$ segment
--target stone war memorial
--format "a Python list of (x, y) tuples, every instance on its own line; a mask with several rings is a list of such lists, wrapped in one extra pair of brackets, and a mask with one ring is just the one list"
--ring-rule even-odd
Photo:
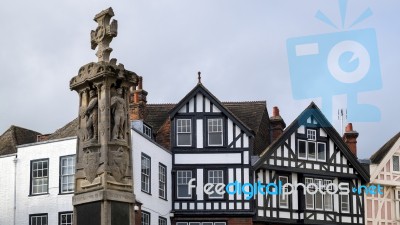
[(91, 62), (81, 67), (77, 75), (70, 80), (70, 88), (79, 94), (79, 115), (78, 138), (76, 154), (75, 193), (73, 197), (74, 215), (74, 225), (134, 225), (134, 209), (135, 197), (133, 193), (131, 141), (130, 128), (128, 109), (129, 91), (138, 85), (139, 77), (133, 72), (125, 69), (123, 64), (118, 64), (116, 59), (110, 59), (110, 54), (113, 50), (109, 46), (113, 38), (117, 36), (117, 21), (110, 19), (115, 15), (111, 7), (97, 14), (94, 19), (98, 24), (97, 29), (91, 31), (91, 49), (97, 49), (98, 62)]

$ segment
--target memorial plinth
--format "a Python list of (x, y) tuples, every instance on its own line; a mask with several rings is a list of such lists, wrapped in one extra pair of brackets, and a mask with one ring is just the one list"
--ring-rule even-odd
[(117, 37), (117, 20), (109, 21), (114, 14), (110, 7), (96, 15), (94, 19), (98, 24), (97, 30), (91, 32), (91, 41), (92, 49), (98, 48), (97, 54), (98, 62), (91, 62), (81, 67), (77, 75), (70, 80), (70, 88), (79, 94), (79, 122), (76, 158), (75, 193), (73, 197), (74, 213), (74, 225), (134, 225), (134, 207), (135, 199), (133, 191), (132, 168), (132, 155), (129, 116), (129, 90), (138, 84), (138, 76), (133, 72), (125, 69), (122, 64), (117, 64), (115, 59), (108, 60), (112, 50), (109, 45), (113, 37)]

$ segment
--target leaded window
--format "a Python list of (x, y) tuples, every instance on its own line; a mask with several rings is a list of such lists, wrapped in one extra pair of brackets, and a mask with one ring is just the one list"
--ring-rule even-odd
[(398, 172), (400, 172), (400, 159), (399, 161), (400, 156), (393, 156), (393, 171)]

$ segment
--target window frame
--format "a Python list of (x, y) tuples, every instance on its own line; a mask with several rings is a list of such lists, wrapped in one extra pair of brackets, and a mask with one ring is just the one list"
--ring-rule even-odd
[[(159, 163), (159, 183), (158, 181), (159, 185), (159, 198), (166, 200), (167, 200), (167, 192), (168, 188), (167, 183), (167, 177), (168, 179), (167, 174), (168, 174), (167, 171), (167, 166), (163, 165), (165, 164)], [(164, 170), (164, 183), (163, 181), (164, 189), (164, 196), (161, 196), (160, 194), (161, 189), (162, 191), (161, 186), (161, 182), (162, 184), (161, 178), (162, 174), (161, 172), (161, 168), (165, 169)]]
[[(188, 179), (188, 183), (192, 178), (193, 180), (194, 174), (195, 173), (191, 170), (177, 170), (176, 173), (176, 198), (179, 199), (192, 199), (194, 195), (193, 194), (194, 191), (192, 190), (191, 194), (188, 193), (189, 196), (185, 197), (183, 197), (179, 196), (179, 189), (180, 185), (185, 185), (187, 188), (188, 184), (189, 183), (184, 184), (180, 184), (178, 183), (179, 181), (179, 172), (190, 172), (191, 176), (189, 180)], [(187, 179), (189, 177), (187, 176), (185, 177), (183, 177)]]
[[(298, 138), (297, 141), (297, 151), (298, 159), (305, 160), (322, 162), (326, 162), (327, 154), (327, 143), (322, 141), (311, 141)], [(323, 145), (324, 147), (324, 151), (323, 156), (324, 154), (324, 160), (320, 159), (319, 158), (319, 148), (318, 150), (319, 145)], [(305, 157), (301, 156), (300, 155), (300, 143), (302, 142), (304, 143), (305, 151)], [(314, 144), (314, 154), (315, 158), (310, 158), (310, 151), (309, 147), (311, 143)]]
[[(326, 162), (326, 158), (327, 152), (326, 143), (324, 142), (315, 142), (317, 143), (316, 148), (316, 160), (322, 162)], [(319, 159), (319, 146), (322, 145), (324, 146), (324, 159)]]
[[(146, 154), (142, 152), (141, 155), (141, 191), (148, 194), (151, 194), (151, 157)], [(143, 158), (147, 159), (149, 164), (148, 165), (149, 174), (147, 174), (143, 173)], [(145, 190), (144, 191), (143, 186), (144, 181), (148, 189), (149, 190)], [(147, 177), (147, 186), (146, 184), (146, 180), (142, 179), (145, 177)]]
[[(350, 213), (351, 209), (350, 199), (349, 194), (347, 194), (339, 193), (339, 202), (340, 212), (343, 213)], [(344, 204), (343, 198), (347, 199), (347, 210), (343, 210), (343, 202)], [(351, 190), (350, 187), (350, 183), (346, 182), (341, 182), (346, 185), (349, 190)]]
[(165, 217), (159, 216), (158, 221), (158, 225), (164, 225), (164, 224), (159, 223), (162, 221), (166, 222), (165, 223), (165, 225), (166, 225), (168, 224), (168, 221)]
[[(206, 175), (207, 179), (207, 183), (211, 183), (216, 184), (218, 183), (211, 182), (210, 179), (210, 172), (222, 172), (222, 176), (220, 178), (222, 178), (222, 182), (220, 183), (224, 183), (225, 179), (225, 171), (222, 169), (208, 169)], [(216, 193), (213, 194), (219, 196), (206, 195), (208, 199), (223, 199), (225, 198), (225, 194), (220, 195)], [(213, 191), (215, 191), (215, 186), (216, 188), (215, 184), (212, 190)], [(218, 178), (220, 177), (215, 177), (213, 178), (220, 179)]]
[[(63, 212), (59, 212), (58, 215), (58, 225), (73, 225), (73, 211), (67, 211)], [(62, 215), (67, 215), (70, 214), (71, 216), (71, 222), (70, 224), (66, 223), (68, 224), (62, 224)]]
[[(304, 182), (306, 188), (309, 183), (314, 183), (317, 187), (325, 191), (325, 194), (321, 194), (318, 190), (316, 194), (314, 194), (314, 195), (306, 193), (305, 196), (305, 206), (307, 210), (321, 211), (332, 211), (333, 209), (333, 195), (329, 194), (326, 192), (326, 188), (328, 184), (333, 183), (333, 180), (323, 178), (313, 177), (305, 177)], [(307, 206), (307, 196), (311, 197), (313, 201), (313, 206), (312, 208)], [(317, 195), (319, 194), (321, 198), (320, 200), (321, 206), (323, 208), (317, 208)], [(330, 202), (329, 208), (325, 206), (327, 206), (327, 196), (329, 196)], [(329, 190), (332, 190), (332, 186), (331, 189)]]
[[(44, 195), (49, 194), (49, 158), (43, 158), (41, 159), (30, 160), (30, 196)], [(34, 184), (35, 179), (34, 174), (34, 169), (33, 171), (34, 165), (34, 163), (42, 162), (40, 161), (47, 162), (47, 176), (43, 176), (40, 178), (36, 178), (39, 179), (47, 178), (47, 182), (46, 180), (47, 185), (46, 192), (34, 193), (33, 190), (35, 185)], [(43, 174), (43, 171), (42, 172)]]
[[(176, 137), (176, 146), (179, 147), (189, 147), (193, 146), (193, 126), (192, 119), (190, 118), (177, 118), (176, 121), (176, 133), (175, 131)], [(189, 121), (189, 126), (190, 131), (188, 132), (179, 131), (179, 121), (184, 121), (182, 120)], [(179, 134), (189, 134), (189, 141), (190, 143), (186, 145), (187, 144), (179, 144)]]
[(152, 127), (144, 123), (143, 124), (143, 134), (151, 139), (152, 139)]
[(315, 129), (308, 129), (306, 130), (307, 140), (310, 141), (316, 141), (317, 137), (317, 133)]
[[(206, 119), (207, 135), (207, 146), (212, 147), (219, 147), (224, 146), (224, 118), (222, 117), (211, 117)], [(210, 132), (211, 134), (216, 133), (214, 134), (219, 133), (221, 134), (221, 144), (211, 144), (210, 141)], [(217, 122), (217, 131), (209, 131), (211, 130), (210, 127), (210, 121), (214, 121), (215, 119)], [(221, 123), (220, 125), (221, 131), (218, 131), (218, 127), (219, 127), (218, 121), (222, 122)], [(214, 125), (212, 124), (211, 124), (212, 127)]]
[[(340, 198), (340, 211), (343, 213), (350, 213), (350, 200), (349, 195), (341, 194), (339, 194)], [(344, 204), (348, 204), (347, 205), (347, 210), (344, 210), (343, 207), (344, 200), (343, 202), (343, 198), (347, 199), (347, 203)]]
[[(46, 219), (46, 224), (44, 224), (45, 225), (49, 225), (48, 217), (48, 213), (41, 213), (37, 214), (29, 214), (29, 225), (35, 225), (37, 224), (37, 222), (34, 224), (32, 222), (32, 218), (35, 217), (45, 217)], [(39, 225), (43, 225), (43, 223), (41, 224)]]
[[(75, 187), (75, 175), (76, 157), (73, 153), (73, 155), (70, 155), (60, 156), (59, 169), (59, 194), (70, 194), (74, 193)], [(62, 170), (63, 166), (63, 159), (65, 159), (66, 158), (73, 158), (72, 163), (73, 161), (73, 170), (72, 168), (73, 173), (71, 174), (63, 174)], [(73, 187), (71, 191), (63, 191), (63, 177), (66, 176), (72, 176), (72, 183)]]
[[(281, 195), (283, 194), (279, 195), (279, 208), (281, 208), (288, 209), (289, 207), (289, 199), (291, 195)], [(279, 175), (278, 180), (283, 183), (282, 184), (282, 186), (287, 183), (289, 183), (289, 176), (280, 176)], [(286, 183), (284, 183), (282, 182), (281, 177), (282, 178), (286, 179)], [(285, 204), (283, 205), (281, 204), (283, 200), (284, 202), (285, 200)], [(287, 191), (286, 189), (290, 189), (287, 187), (285, 187), (285, 189)]]
[[(392, 158), (392, 171), (395, 173), (400, 173), (400, 156), (398, 155), (393, 155)], [(395, 170), (394, 158), (396, 157), (397, 158), (398, 164), (398, 170)]]
[[(147, 211), (141, 210), (141, 225), (151, 225), (151, 214), (148, 212)], [(147, 224), (142, 223), (146, 221), (143, 221), (144, 216), (142, 215), (147, 215), (148, 217), (148, 224)]]
[(395, 214), (396, 220), (400, 220), (400, 188), (396, 187), (394, 190), (395, 204)]

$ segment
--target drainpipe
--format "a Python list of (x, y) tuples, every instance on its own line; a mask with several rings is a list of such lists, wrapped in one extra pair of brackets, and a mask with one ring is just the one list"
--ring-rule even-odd
[(13, 220), (13, 224), (16, 225), (16, 184), (17, 168), (17, 163), (18, 159), (17, 158), (17, 154), (13, 160), (14, 164), (15, 167), (13, 168), (15, 169), (14, 174), (14, 203)]

